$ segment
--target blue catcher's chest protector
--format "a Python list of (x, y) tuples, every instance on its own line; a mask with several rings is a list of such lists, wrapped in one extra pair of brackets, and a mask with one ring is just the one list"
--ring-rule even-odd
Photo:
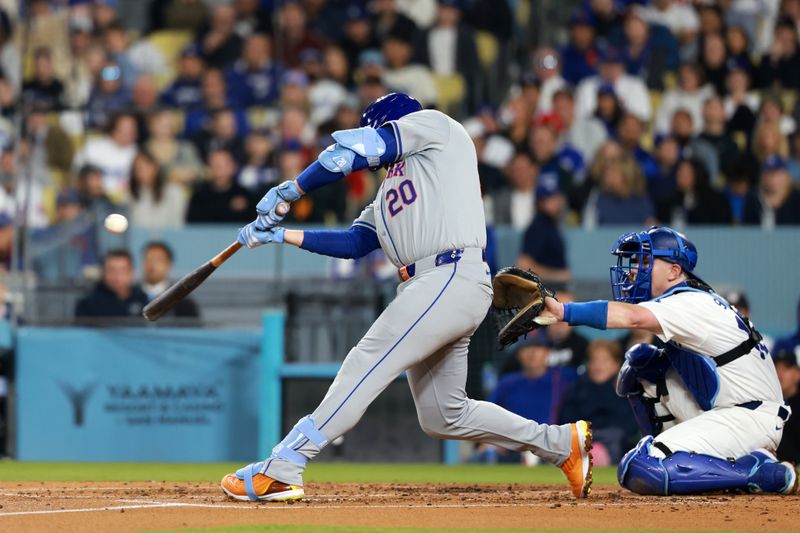
[(720, 380), (717, 369), (748, 353), (761, 341), (762, 337), (749, 321), (741, 315), (710, 289), (706, 290), (683, 283), (673, 288), (663, 295), (655, 299), (655, 301), (683, 292), (700, 292), (715, 298), (718, 303), (735, 313), (739, 328), (748, 333), (748, 339), (724, 354), (702, 354), (688, 350), (673, 341), (666, 343), (665, 352), (672, 366), (680, 376), (702, 410), (707, 411), (713, 408), (720, 389)]

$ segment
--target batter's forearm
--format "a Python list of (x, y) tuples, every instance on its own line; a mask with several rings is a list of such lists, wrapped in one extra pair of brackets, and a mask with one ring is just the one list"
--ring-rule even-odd
[(301, 247), (304, 239), (304, 230), (286, 230), (284, 234), (284, 241), (285, 243), (293, 245), (297, 247)]
[(331, 257), (350, 259), (360, 258), (380, 247), (379, 242), (374, 230), (359, 225), (355, 225), (347, 230), (321, 230), (317, 231), (307, 230), (286, 230), (283, 241), (309, 251)]

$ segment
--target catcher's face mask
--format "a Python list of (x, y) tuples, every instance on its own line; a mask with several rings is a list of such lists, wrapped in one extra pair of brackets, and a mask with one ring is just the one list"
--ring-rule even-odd
[(612, 254), (617, 256), (617, 265), (610, 268), (612, 296), (615, 301), (635, 303), (651, 300), (651, 280), (653, 261), (652, 244), (646, 232), (641, 233), (629, 233), (620, 237), (612, 250)]

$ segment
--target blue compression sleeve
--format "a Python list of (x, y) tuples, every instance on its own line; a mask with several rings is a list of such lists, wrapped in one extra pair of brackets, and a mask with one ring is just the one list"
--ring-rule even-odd
[[(319, 163), (319, 161), (315, 161), (304, 170), (297, 178), (297, 183), (304, 193), (308, 193), (323, 186), (342, 179), (345, 175), (340, 172), (335, 172), (328, 170)], [(394, 163), (398, 157), (397, 142), (394, 134), (390, 127), (385, 127), (378, 130), (379, 135), (384, 141), (386, 145), (386, 151), (380, 158), (380, 166)], [(356, 154), (352, 167), (354, 171), (363, 169), (368, 167), (368, 163), (366, 158)]]
[(564, 320), (571, 326), (583, 325), (603, 330), (607, 329), (608, 301), (602, 300), (597, 301), (566, 303), (564, 305)]
[(376, 232), (364, 226), (354, 225), (347, 230), (331, 230), (305, 231), (301, 248), (319, 254), (338, 258), (353, 259), (360, 258), (380, 247)]

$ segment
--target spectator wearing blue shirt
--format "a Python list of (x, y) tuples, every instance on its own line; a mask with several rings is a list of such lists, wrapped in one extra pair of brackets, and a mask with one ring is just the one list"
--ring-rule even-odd
[(226, 72), (226, 79), (229, 93), (233, 95), (235, 100), (241, 103), (244, 107), (269, 105), (275, 102), (279, 93), (281, 74), (281, 69), (272, 59), (272, 44), (268, 36), (263, 34), (253, 34), (247, 40), (244, 47), (243, 56)]
[(204, 62), (201, 56), (199, 47), (195, 44), (191, 44), (182, 50), (179, 63), (177, 77), (163, 92), (161, 96), (162, 103), (167, 106), (188, 110), (202, 105), (203, 98), (201, 86), (201, 80), (204, 67)]
[(653, 204), (645, 193), (645, 183), (641, 172), (635, 160), (626, 154), (607, 162), (600, 172), (600, 179), (599, 186), (592, 192), (584, 210), (583, 221), (585, 227), (590, 228), (600, 225), (615, 225), (648, 226), (655, 222)]
[(217, 110), (225, 108), (229, 109), (234, 113), (239, 134), (244, 135), (248, 131), (247, 114), (233, 95), (228, 94), (225, 78), (219, 69), (210, 69), (203, 72), (202, 83), (202, 105), (188, 111), (185, 116), (185, 137), (191, 137), (203, 128), (207, 128), (213, 113)]
[(535, 162), (539, 167), (542, 174), (549, 173), (557, 176), (559, 188), (568, 195), (574, 185), (574, 175), (562, 165), (563, 161), (559, 160), (558, 141), (556, 127), (558, 119), (552, 115), (545, 115), (538, 118), (529, 135), (529, 148)]
[(621, 50), (627, 73), (642, 78), (650, 89), (664, 89), (664, 75), (666, 71), (673, 71), (677, 68), (679, 60), (678, 43), (674, 36), (663, 26), (656, 25), (650, 26), (638, 9), (632, 8), (627, 11), (621, 31), (614, 35), (610, 36), (610, 41)]
[(569, 43), (560, 49), (560, 54), (562, 61), (562, 77), (569, 83), (575, 87), (583, 79), (597, 74), (598, 52), (595, 42), (595, 33), (589, 15), (585, 13), (576, 13), (570, 20)]
[(107, 62), (99, 72), (98, 77), (92, 90), (87, 105), (88, 124), (91, 128), (100, 129), (106, 128), (114, 114), (125, 110), (131, 104), (131, 95), (122, 82), (120, 67), (112, 62)]
[(566, 393), (577, 378), (577, 370), (569, 367), (549, 367), (548, 360), (551, 349), (550, 342), (543, 333), (538, 332), (519, 342), (515, 354), (522, 370), (501, 377), (496, 388), (490, 396), (489, 401), (525, 418), (536, 422), (552, 424), (558, 422), (560, 407)]
[(677, 166), (681, 158), (681, 151), (680, 147), (674, 138), (664, 135), (656, 137), (654, 142), (655, 146), (654, 154), (657, 168), (657, 171), (655, 175), (647, 177), (647, 190), (650, 197), (654, 204), (668, 196), (675, 190)]
[(539, 181), (535, 191), (536, 215), (524, 234), (521, 252), (516, 263), (519, 268), (535, 270), (544, 280), (559, 282), (567, 282), (571, 277), (567, 262), (565, 241), (560, 227), (560, 220), (564, 207), (564, 196), (559, 188), (557, 178), (553, 174), (541, 173), (539, 177)]
[(637, 426), (630, 412), (630, 408), (626, 399), (617, 396), (615, 390), (615, 380), (622, 363), (622, 353), (619, 344), (614, 341), (598, 339), (590, 343), (588, 349), (588, 360), (585, 373), (579, 377), (566, 397), (560, 412), (560, 420), (575, 419), (570, 417), (577, 417), (592, 420), (596, 464), (613, 464), (618, 462), (624, 452), (638, 440), (639, 434)]
[(642, 147), (640, 142), (644, 134), (644, 125), (641, 120), (635, 115), (631, 113), (625, 113), (619, 120), (617, 128), (618, 133), (617, 137), (621, 147), (635, 159), (648, 183), (657, 178), (659, 172), (658, 165), (654, 157)]

